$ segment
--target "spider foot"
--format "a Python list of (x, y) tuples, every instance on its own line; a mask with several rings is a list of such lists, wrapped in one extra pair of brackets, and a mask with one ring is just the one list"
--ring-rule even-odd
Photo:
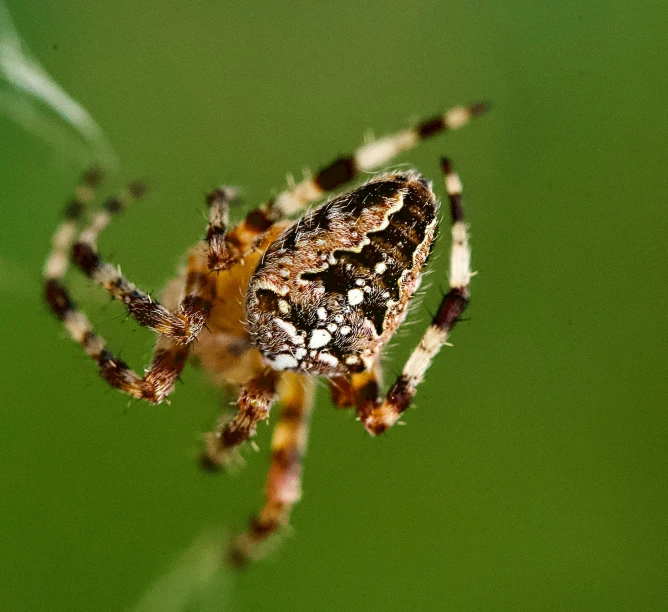
[(276, 548), (285, 532), (287, 516), (252, 517), (250, 521), (248, 531), (238, 534), (230, 543), (227, 553), (227, 561), (230, 566), (238, 570), (244, 569), (251, 563), (265, 558)]
[(243, 464), (243, 460), (238, 448), (226, 448), (221, 445), (221, 432), (215, 431), (206, 433), (203, 435), (204, 443), (204, 449), (200, 457), (200, 466), (204, 471), (211, 472), (217, 472), (232, 469)]

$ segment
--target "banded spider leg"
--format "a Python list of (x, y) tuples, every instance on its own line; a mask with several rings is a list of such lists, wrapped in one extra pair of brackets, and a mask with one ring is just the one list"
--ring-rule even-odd
[(271, 465), (266, 483), (266, 503), (258, 514), (250, 519), (248, 530), (235, 538), (229, 552), (229, 559), (234, 566), (243, 566), (247, 561), (259, 558), (264, 555), (263, 546), (270, 536), (288, 524), (291, 510), (294, 505), (301, 497), (302, 462), (306, 452), (311, 414), (313, 407), (315, 384), (314, 379), (287, 372), (282, 376), (279, 391), (279, 400), (283, 406), (279, 421), (274, 428), (271, 445), (272, 454)]
[[(135, 182), (127, 190), (106, 202), (103, 209), (94, 215), (92, 221), (75, 242), (76, 231), (88, 204), (93, 200), (93, 191), (100, 183), (101, 173), (94, 169), (85, 173), (75, 198), (65, 211), (65, 219), (55, 232), (52, 249), (44, 268), (45, 299), (53, 313), (62, 322), (73, 340), (81, 345), (88, 356), (98, 363), (100, 376), (110, 385), (133, 397), (155, 403), (161, 402), (171, 391), (187, 360), (190, 349), (183, 335), (169, 326), (171, 314), (128, 281), (112, 265), (101, 262), (96, 249), (97, 237), (110, 221), (112, 215), (120, 213), (131, 201), (143, 194), (143, 187)], [(106, 341), (95, 332), (86, 314), (77, 307), (63, 281), (68, 268), (68, 252), (71, 247), (73, 260), (79, 268), (108, 289), (112, 296), (122, 300), (139, 321), (157, 331), (166, 331), (159, 338), (154, 351), (151, 366), (142, 377), (136, 373), (120, 358), (114, 356), (106, 347)], [(194, 253), (189, 259), (184, 304), (202, 304), (199, 309), (207, 313), (207, 307), (215, 298), (215, 284), (209, 280), (206, 259)], [(163, 311), (169, 315), (163, 318)]]
[(414, 148), (424, 140), (450, 130), (458, 129), (467, 124), (470, 120), (481, 116), (490, 108), (486, 102), (478, 102), (465, 106), (455, 107), (442, 114), (424, 121), (415, 126), (381, 138), (359, 147), (352, 155), (342, 157), (322, 168), (314, 177), (305, 179), (292, 187), (281, 192), (268, 206), (268, 214), (273, 218), (280, 218), (302, 212), (308, 205), (321, 199), (328, 193), (332, 192), (358, 177), (362, 173), (376, 170), (384, 166), (400, 153)]

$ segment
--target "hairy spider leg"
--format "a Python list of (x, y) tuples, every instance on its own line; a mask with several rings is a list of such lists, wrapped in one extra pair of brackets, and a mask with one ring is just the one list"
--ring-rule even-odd
[(478, 102), (465, 106), (455, 107), (444, 113), (421, 122), (415, 126), (381, 138), (360, 147), (352, 155), (341, 157), (323, 168), (312, 177), (303, 180), (292, 187), (281, 192), (268, 206), (268, 211), (272, 218), (282, 218), (302, 211), (310, 204), (320, 199), (329, 192), (336, 190), (357, 177), (360, 173), (379, 169), (400, 153), (414, 148), (423, 140), (449, 130), (457, 129), (467, 124), (471, 119), (479, 117), (487, 111), (490, 106), (485, 102)]
[(87, 317), (75, 304), (62, 280), (67, 270), (67, 254), (76, 236), (76, 228), (84, 213), (86, 206), (93, 198), (93, 189), (98, 186), (101, 179), (99, 171), (92, 169), (85, 173), (75, 198), (66, 209), (64, 220), (54, 234), (52, 251), (47, 259), (44, 270), (45, 298), (52, 312), (62, 322), (73, 340), (81, 345), (88, 356), (98, 363), (100, 376), (112, 386), (138, 399), (144, 399), (154, 403), (160, 402), (172, 389), (187, 360), (189, 347), (175, 342), (165, 337), (160, 338), (155, 348), (151, 367), (143, 377), (132, 371), (124, 361), (116, 357), (106, 349), (106, 342), (102, 337), (94, 333), (93, 328)]
[(283, 375), (279, 390), (281, 403), (283, 407), (280, 418), (274, 429), (271, 446), (272, 452), (271, 465), (266, 483), (266, 503), (259, 513), (251, 519), (248, 530), (233, 541), (229, 553), (229, 559), (236, 567), (243, 566), (248, 560), (256, 560), (263, 557), (266, 551), (263, 545), (271, 535), (288, 525), (291, 509), (301, 497), (302, 462), (306, 451), (310, 421), (314, 400), (315, 378), (288, 372)]
[[(230, 548), (230, 560), (239, 565), (264, 555), (267, 539), (288, 523), (290, 511), (301, 495), (301, 474), (316, 381), (315, 377), (268, 369), (247, 334), (243, 298), (248, 279), (265, 251), (292, 222), (285, 220), (363, 173), (380, 168), (401, 152), (415, 147), (423, 140), (447, 130), (456, 129), (488, 110), (484, 102), (456, 108), (415, 126), (359, 147), (351, 156), (339, 158), (310, 178), (288, 188), (264, 206), (250, 212), (243, 221), (228, 231), (229, 209), (238, 192), (233, 187), (221, 187), (208, 195), (209, 217), (206, 239), (190, 250), (186, 273), (172, 283), (171, 297), (165, 296), (165, 308), (122, 276), (119, 269), (101, 260), (97, 250), (97, 238), (113, 217), (144, 193), (144, 187), (137, 183), (106, 203), (74, 242), (82, 214), (102, 176), (94, 169), (85, 174), (79, 189), (53, 239), (53, 247), (44, 267), (45, 295), (50, 308), (72, 336), (98, 364), (101, 376), (111, 385), (131, 395), (157, 404), (170, 393), (192, 350), (203, 363), (208, 355), (215, 371), (228, 380), (227, 364), (244, 361), (237, 381), (225, 383), (240, 387), (237, 415), (207, 436), (203, 465), (214, 468), (225, 464), (232, 451), (254, 435), (258, 423), (266, 419), (276, 398), (284, 405), (272, 439), (272, 462), (266, 485), (266, 503), (245, 532), (237, 537)], [(380, 397), (381, 369), (377, 359), (371, 370), (329, 380), (336, 406), (354, 406), (367, 432), (377, 436), (395, 423), (410, 404), (430, 364), (468, 304), (470, 275), (468, 237), (461, 204), (461, 182), (445, 158), (442, 163), (452, 216), (451, 287), (432, 322), (385, 398)], [(160, 333), (150, 368), (142, 378), (105, 348), (105, 340), (95, 334), (85, 314), (76, 307), (62, 281), (68, 267), (67, 253), (71, 250), (71, 260), (87, 275), (125, 305), (132, 316), (141, 324)], [(192, 343), (208, 319), (213, 331), (195, 347)]]
[(459, 177), (453, 170), (449, 159), (442, 158), (441, 162), (452, 218), (452, 239), (449, 282), (451, 289), (444, 297), (431, 324), (404, 366), (403, 370), (382, 401), (377, 392), (378, 386), (376, 382), (371, 380), (357, 390), (357, 396), (355, 402), (360, 419), (367, 431), (372, 435), (379, 435), (396, 423), (405, 410), (409, 407), (417, 389), (432, 361), (440, 349), (446, 342), (450, 332), (469, 303), (470, 261), (470, 253), (467, 228), (465, 224), (461, 199), (462, 187)]
[(141, 183), (132, 183), (127, 190), (106, 201), (103, 209), (96, 214), (89, 225), (80, 235), (78, 241), (72, 246), (72, 260), (79, 269), (96, 283), (105, 288), (113, 298), (122, 302), (126, 307), (130, 315), (141, 325), (174, 339), (177, 343), (188, 344), (195, 339), (205, 324), (215, 297), (215, 284), (207, 280), (208, 267), (198, 266), (189, 270), (189, 287), (177, 309), (170, 311), (122, 275), (119, 268), (102, 260), (97, 252), (97, 241), (100, 234), (109, 223), (112, 216), (122, 213), (133, 200), (143, 195), (145, 188)]
[(231, 204), (237, 200), (238, 192), (236, 188), (227, 186), (222, 186), (211, 192), (207, 197), (207, 202), (209, 206), (209, 223), (206, 235), (206, 240), (208, 251), (208, 266), (211, 271), (219, 272), (227, 269), (236, 263), (241, 256), (238, 246), (230, 242), (227, 233), (227, 228), (229, 224), (229, 209)]
[(75, 240), (77, 229), (88, 207), (95, 197), (96, 191), (103, 178), (102, 170), (97, 167), (91, 167), (81, 176), (80, 185), (76, 188), (74, 197), (68, 204), (64, 212), (64, 219), (57, 228), (52, 238), (52, 248), (46, 259), (43, 271), (43, 276), (46, 281), (52, 280), (56, 281), (64, 277), (69, 267), (69, 252)]
[(252, 379), (242, 387), (237, 402), (238, 410), (235, 416), (228, 421), (223, 423), (215, 430), (204, 435), (205, 449), (202, 458), (202, 466), (206, 469), (214, 470), (226, 465), (234, 449), (255, 435), (258, 423), (268, 419), (271, 408), (275, 400), (277, 382), (281, 374), (272, 370), (268, 370)]

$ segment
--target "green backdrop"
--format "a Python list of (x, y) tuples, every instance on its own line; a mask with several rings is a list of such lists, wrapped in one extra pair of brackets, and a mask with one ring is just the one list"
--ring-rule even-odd
[[(459, 132), (436, 139), (398, 159), (437, 179), (439, 155), (452, 156), (464, 182), (475, 270), (470, 320), (455, 330), (453, 344), (439, 355), (402, 426), (375, 440), (368, 437), (350, 413), (333, 410), (324, 388), (320, 388), (305, 471), (304, 498), (293, 513), (294, 532), (268, 560), (237, 576), (216, 568), (224, 540), (261, 504), (270, 429), (260, 426), (259, 453), (247, 452), (248, 466), (236, 474), (211, 476), (197, 471), (198, 435), (213, 424), (224, 398), (191, 368), (168, 406), (136, 404), (109, 390), (41, 303), (40, 273), (53, 229), (86, 161), (74, 153), (45, 144), (39, 129), (31, 133), (6, 116), (0, 118), (0, 293), (2, 299), (0, 377), (0, 609), (9, 611), (362, 610), (668, 610), (668, 492), (667, 279), (668, 3), (655, 2), (428, 2), (256, 2), (8, 1), (15, 23), (36, 58), (97, 119), (120, 158), (120, 172), (108, 182), (111, 190), (133, 176), (148, 176), (152, 194), (106, 231), (100, 246), (144, 289), (160, 289), (205, 227), (203, 193), (219, 183), (242, 185), (248, 207), (285, 185), (285, 174), (317, 167), (358, 145), (368, 127), (380, 135), (458, 103), (490, 98), (494, 112)], [(148, 360), (153, 336), (124, 318), (122, 310), (73, 274), (73, 289), (113, 348), (138, 369)], [(397, 373), (436, 307), (446, 280), (448, 241), (444, 232), (424, 300), (386, 358), (388, 380)]]

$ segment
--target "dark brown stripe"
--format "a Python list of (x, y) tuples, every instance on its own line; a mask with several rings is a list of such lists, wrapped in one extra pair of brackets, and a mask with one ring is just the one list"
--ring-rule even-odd
[(97, 270), (101, 263), (98, 255), (89, 244), (81, 242), (76, 242), (72, 248), (72, 260), (86, 275), (91, 276)]
[(216, 459), (205, 452), (200, 455), (199, 460), (199, 465), (202, 470), (209, 473), (216, 473), (222, 471), (223, 465)]
[(152, 300), (149, 296), (134, 289), (124, 300), (128, 311), (140, 325), (153, 329), (157, 329), (167, 334), (175, 339), (182, 340), (186, 335), (185, 330), (186, 322), (171, 313), (160, 304)]
[(191, 292), (194, 286), (206, 287), (208, 283), (209, 278), (207, 274), (196, 269), (191, 271), (187, 274), (185, 287), (187, 292)]
[(262, 521), (257, 517), (253, 516), (249, 521), (249, 529), (250, 533), (256, 536), (264, 538), (265, 537), (278, 529), (279, 523), (277, 518)]
[(103, 170), (98, 166), (92, 166), (83, 174), (82, 179), (82, 183), (87, 186), (93, 188), (98, 187), (102, 180), (104, 175)]
[(133, 181), (128, 187), (129, 191), (133, 198), (140, 198), (146, 193), (147, 189), (147, 185), (140, 181)]
[(443, 330), (449, 331), (453, 328), (457, 321), (468, 305), (469, 301), (468, 292), (465, 288), (452, 288), (442, 301), (438, 311), (433, 320), (433, 324)]
[(220, 188), (215, 189), (207, 195), (206, 200), (207, 204), (211, 207), (214, 203), (219, 202), (223, 202), (227, 200), (227, 194), (225, 190)]
[(148, 383), (131, 370), (127, 364), (122, 359), (114, 357), (112, 353), (105, 348), (97, 358), (100, 376), (111, 386), (127, 393), (134, 397), (146, 400), (156, 404), (159, 400), (152, 385)]
[(370, 380), (357, 390), (357, 396), (359, 405), (363, 405), (370, 404), (375, 405), (378, 398), (379, 389), (377, 380)]
[(464, 220), (464, 216), (462, 204), (462, 198), (461, 194), (454, 194), (449, 196), (451, 214), (453, 223), (460, 222)]
[(258, 232), (265, 232), (273, 223), (264, 211), (259, 209), (257, 209), (250, 212), (246, 218), (245, 223), (249, 228)]
[(83, 212), (85, 208), (85, 204), (74, 198), (67, 206), (64, 212), (64, 216), (70, 220), (77, 220), (81, 217)]
[(353, 178), (357, 172), (357, 166), (353, 157), (345, 157), (337, 160), (328, 166), (319, 171), (314, 178), (315, 183), (322, 191), (331, 191), (342, 185)]
[[(410, 385), (407, 377), (401, 374), (388, 393), (386, 402), (396, 407), (399, 413), (403, 413), (409, 406), (414, 395), (415, 391)], [(387, 428), (384, 426), (383, 431)]]
[(442, 157), (440, 161), (441, 165), (441, 169), (444, 175), (446, 176), (452, 173), (453, 172), (451, 160), (450, 159), (446, 157)]
[(243, 413), (243, 422), (239, 422), (237, 419), (230, 421), (223, 431), (220, 440), (222, 443), (222, 449), (227, 449), (235, 447), (249, 439), (253, 435), (258, 422), (262, 419), (266, 417), (266, 410), (262, 410), (254, 406), (249, 403), (242, 407)]
[(214, 238), (219, 237), (224, 237), (226, 230), (224, 226), (220, 225), (210, 225), (207, 230), (206, 239), (207, 242), (211, 242)]
[(491, 104), (487, 101), (479, 101), (481, 102), (474, 103), (469, 106), (468, 109), (472, 117), (478, 117), (484, 114), (490, 110)]
[(122, 211), (124, 207), (122, 201), (117, 197), (113, 197), (106, 200), (104, 204), (104, 208), (111, 214), (118, 214)]
[(282, 448), (275, 450), (272, 454), (272, 469), (279, 469), (283, 472), (287, 472), (293, 465), (298, 465), (301, 460), (302, 455), (297, 448), (293, 447)]
[(105, 349), (99, 354), (98, 361), (101, 377), (111, 385), (117, 388), (124, 388), (121, 386), (129, 382), (128, 377), (132, 372), (126, 362), (119, 358), (114, 357), (110, 351)]
[(423, 139), (433, 136), (445, 130), (447, 127), (443, 116), (438, 116), (427, 120), (417, 126), (416, 130), (420, 138)]
[(211, 301), (204, 298), (198, 295), (187, 295), (181, 303), (181, 310), (186, 318), (189, 320), (202, 315), (210, 310), (212, 306)]
[(233, 232), (228, 234), (227, 234), (225, 239), (228, 246), (232, 247), (234, 249), (239, 252), (242, 251), (243, 245), (244, 247), (244, 242), (241, 237), (240, 237)]
[(250, 560), (245, 551), (241, 549), (237, 543), (235, 543), (229, 548), (227, 556), (227, 562), (232, 569), (239, 571), (244, 570), (248, 565)]
[(354, 406), (355, 402), (355, 397), (353, 388), (350, 379), (341, 375), (340, 377), (334, 377), (329, 379), (330, 394), (335, 407), (340, 408), (345, 408)]
[(249, 438), (246, 429), (237, 428), (233, 429), (225, 428), (220, 438), (221, 443), (221, 450), (237, 446)]
[(174, 383), (182, 371), (189, 354), (189, 348), (177, 345), (167, 349), (158, 349), (154, 354), (150, 369), (145, 378), (148, 384), (153, 387), (157, 396), (161, 398), (169, 394), (173, 388)]
[(45, 282), (44, 288), (45, 292), (45, 299), (52, 311), (58, 319), (63, 320), (67, 312), (72, 311), (76, 309), (76, 305), (71, 299), (67, 291), (57, 280), (52, 279)]
[(301, 407), (297, 405), (285, 405), (282, 410), (281, 413), (280, 421), (291, 424), (299, 423), (302, 419), (303, 411)]

